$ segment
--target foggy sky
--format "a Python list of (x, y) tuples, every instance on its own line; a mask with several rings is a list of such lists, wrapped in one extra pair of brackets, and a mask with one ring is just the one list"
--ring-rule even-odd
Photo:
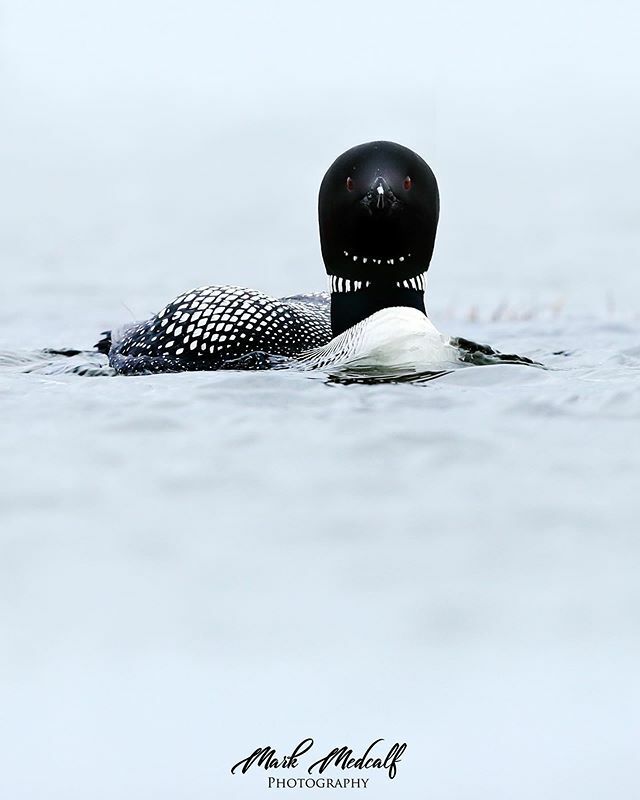
[(93, 300), (104, 319), (117, 312), (114, 298), (145, 314), (192, 284), (234, 282), (280, 293), (325, 286), (317, 238), (316, 195), (323, 172), (342, 150), (366, 140), (388, 138), (414, 148), (430, 162), (441, 185), (442, 217), (430, 279), (430, 296), (443, 303), (502, 297), (564, 296), (597, 305), (611, 291), (624, 303), (638, 294), (637, 263), (640, 240), (637, 221), (640, 125), (636, 36), (640, 14), (633, 3), (382, 3), (241, 3), (116, 1), (108, 4), (17, 0), (0, 4), (0, 169), (2, 173), (0, 255), (19, 295), (46, 284), (70, 294), (83, 283), (100, 286)]

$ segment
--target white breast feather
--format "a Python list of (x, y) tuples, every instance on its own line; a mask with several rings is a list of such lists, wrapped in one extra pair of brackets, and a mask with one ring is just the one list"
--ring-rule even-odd
[(327, 345), (304, 352), (295, 360), (308, 369), (338, 368), (342, 367), (357, 368), (382, 368), (415, 372), (450, 368), (455, 365), (460, 366), (457, 349), (451, 345), (449, 337), (441, 334), (424, 314), (415, 309), (404, 307), (390, 307), (377, 312), (331, 340)]

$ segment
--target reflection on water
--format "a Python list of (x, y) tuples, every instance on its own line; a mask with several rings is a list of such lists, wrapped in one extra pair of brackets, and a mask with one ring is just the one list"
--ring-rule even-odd
[(347, 385), (356, 384), (372, 385), (390, 383), (424, 383), (445, 375), (450, 374), (451, 370), (447, 370), (431, 372), (421, 372), (409, 374), (398, 372), (397, 374), (387, 373), (379, 375), (375, 374), (367, 374), (366, 370), (359, 372), (346, 369), (338, 373), (329, 373), (328, 382)]

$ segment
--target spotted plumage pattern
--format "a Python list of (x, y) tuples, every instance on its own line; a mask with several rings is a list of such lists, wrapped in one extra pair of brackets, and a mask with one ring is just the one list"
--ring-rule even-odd
[(272, 356), (292, 357), (305, 350), (326, 344), (331, 338), (328, 296), (314, 295), (276, 299), (255, 290), (231, 286), (208, 286), (192, 290), (181, 295), (149, 320), (131, 326), (109, 340), (109, 363), (120, 374), (139, 374), (226, 369), (264, 369), (272, 367)]

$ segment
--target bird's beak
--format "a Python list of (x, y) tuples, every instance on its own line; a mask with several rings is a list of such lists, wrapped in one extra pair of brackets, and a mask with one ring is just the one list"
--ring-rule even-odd
[(381, 213), (389, 210), (393, 205), (397, 203), (397, 199), (386, 181), (382, 176), (378, 176), (373, 182), (361, 201), (371, 215)]

